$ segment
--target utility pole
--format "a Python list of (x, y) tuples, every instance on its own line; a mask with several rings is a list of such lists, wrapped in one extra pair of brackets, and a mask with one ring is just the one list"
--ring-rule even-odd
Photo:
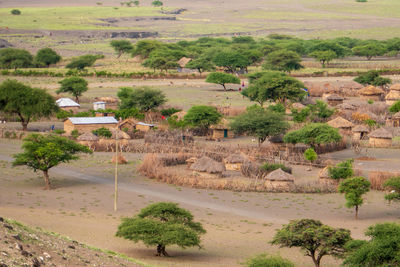
[(115, 154), (115, 184), (114, 201), (114, 211), (117, 211), (118, 190), (118, 152), (119, 148), (118, 139), (118, 128), (120, 127), (117, 127), (115, 137), (115, 149), (116, 147)]

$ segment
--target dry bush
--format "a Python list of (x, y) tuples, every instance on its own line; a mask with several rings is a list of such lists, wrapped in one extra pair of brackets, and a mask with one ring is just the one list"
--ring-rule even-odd
[(337, 192), (337, 185), (328, 183), (322, 183), (319, 181), (315, 181), (306, 183), (298, 184), (294, 184), (290, 192), (293, 193), (333, 193)]
[(369, 179), (371, 183), (371, 188), (375, 190), (384, 190), (383, 185), (384, 182), (390, 178), (400, 176), (400, 172), (395, 172), (375, 171), (371, 171), (369, 175)]
[(358, 112), (363, 113), (367, 113), (369, 112), (378, 115), (386, 115), (388, 112), (388, 107), (389, 107), (386, 103), (382, 102), (375, 102), (372, 104), (363, 104), (358, 108)]
[(144, 140), (146, 144), (167, 144), (170, 146), (177, 146), (188, 145), (193, 144), (194, 140), (193, 135), (189, 132), (187, 131), (183, 132), (180, 130), (173, 130), (169, 131), (150, 131), (145, 134)]
[(226, 107), (218, 106), (217, 108), (218, 112), (225, 116), (226, 117), (232, 117), (237, 116), (245, 112), (246, 111), (246, 107)]
[(352, 120), (358, 122), (363, 122), (367, 120), (369, 120), (372, 118), (367, 114), (366, 114), (358, 112), (354, 112), (352, 115)]
[(248, 161), (246, 161), (241, 165), (241, 169), (240, 170), (242, 175), (249, 178), (258, 178), (260, 175), (262, 171), (260, 169), (260, 164)]

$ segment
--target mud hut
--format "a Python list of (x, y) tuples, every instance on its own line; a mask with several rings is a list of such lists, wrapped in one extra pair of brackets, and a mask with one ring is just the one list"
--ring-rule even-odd
[(77, 138), (78, 143), (82, 145), (84, 145), (90, 147), (100, 139), (97, 136), (90, 132), (88, 132), (81, 135)]
[(241, 154), (232, 154), (225, 158), (224, 161), (226, 170), (236, 171), (240, 171), (241, 169), (242, 164), (247, 161), (248, 161), (248, 158), (245, 156)]
[(353, 127), (353, 123), (341, 117), (338, 117), (334, 119), (327, 122), (327, 124), (333, 127), (343, 131), (351, 131), (352, 127)]
[(386, 120), (386, 126), (396, 127), (400, 127), (400, 112), (397, 112)]
[(392, 144), (392, 138), (393, 138), (392, 134), (385, 129), (383, 128), (379, 128), (369, 134), (369, 145), (373, 147), (379, 147), (383, 148), (386, 147), (390, 147)]
[(386, 95), (385, 100), (386, 104), (391, 105), (392, 105), (396, 102), (400, 100), (400, 85), (399, 83), (391, 86), (390, 89), (389, 93)]
[(268, 190), (279, 191), (290, 191), (290, 190), (294, 183), (295, 177), (292, 175), (286, 172), (281, 169), (278, 169), (273, 171), (266, 176), (266, 180), (264, 184), (265, 186)]
[(359, 90), (358, 91), (359, 96), (363, 99), (368, 100), (378, 101), (382, 100), (382, 99), (384, 92), (383, 90), (374, 86), (370, 85), (368, 86), (363, 88)]
[(107, 96), (103, 97), (98, 97), (94, 99), (99, 102), (104, 102), (104, 109), (114, 109), (112, 110), (118, 109), (119, 101), (119, 99), (115, 97)]
[(119, 121), (118, 128), (123, 130), (127, 132), (133, 132), (135, 129), (136, 124), (138, 121), (132, 118), (129, 118), (124, 120), (120, 122)]
[(235, 137), (234, 132), (230, 129), (228, 120), (227, 120), (223, 118), (220, 122), (219, 124), (213, 125), (209, 128), (212, 130), (212, 139), (215, 140), (219, 140), (225, 138), (233, 138)]
[(115, 139), (118, 138), (120, 140), (127, 140), (131, 139), (129, 135), (125, 132), (121, 130), (119, 130), (112, 128), (114, 129), (110, 129), (110, 130), (112, 134), (112, 135), (111, 139)]
[(224, 164), (220, 162), (218, 162), (206, 156), (203, 156), (190, 166), (190, 169), (196, 172), (204, 172), (212, 174), (220, 174), (226, 170)]
[(318, 174), (319, 178), (318, 182), (323, 184), (326, 185), (338, 185), (339, 181), (331, 178), (329, 174), (329, 167), (331, 166), (327, 166), (321, 170)]
[(343, 102), (344, 98), (336, 94), (333, 94), (329, 95), (326, 99), (326, 100), (330, 106), (336, 106), (342, 104), (343, 104)]
[(369, 128), (367, 126), (363, 125), (356, 125), (356, 126), (352, 128), (353, 138), (355, 140), (361, 140), (366, 137), (369, 131)]

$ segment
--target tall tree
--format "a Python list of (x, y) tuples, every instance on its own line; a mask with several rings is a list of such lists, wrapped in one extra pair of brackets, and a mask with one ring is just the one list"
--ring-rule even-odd
[(133, 88), (125, 87), (121, 88), (117, 94), (121, 101), (121, 109), (137, 108), (141, 111), (146, 112), (159, 106), (163, 104), (167, 101), (165, 94), (161, 90), (153, 89), (143, 86), (144, 87)]
[(222, 86), (223, 86), (225, 92), (226, 90), (226, 84), (240, 84), (240, 79), (237, 77), (231, 74), (219, 72), (213, 72), (208, 75), (205, 82), (218, 84)]
[(238, 71), (239, 70), (247, 70), (247, 67), (251, 64), (246, 56), (239, 52), (232, 49), (223, 49), (218, 51), (212, 59), (215, 65), (220, 67), (224, 67), (227, 72), (234, 73)]
[(387, 50), (385, 46), (383, 44), (377, 43), (370, 43), (368, 44), (362, 45), (354, 47), (352, 50), (354, 54), (355, 55), (359, 56), (363, 56), (370, 60), (372, 59), (372, 57), (384, 55), (385, 54)]
[(58, 108), (53, 97), (44, 90), (42, 89), (32, 88), (15, 80), (5, 80), (0, 86), (0, 111), (10, 114), (17, 115), (20, 119), (23, 130), (26, 131), (29, 123), (32, 119), (37, 119), (43, 117), (48, 117), (59, 109)]
[(326, 64), (333, 60), (333, 59), (337, 58), (337, 56), (335, 52), (331, 50), (326, 50), (328, 51), (315, 51), (309, 54), (309, 56), (314, 58), (321, 62), (323, 68), (325, 68)]
[(283, 115), (278, 113), (274, 113), (263, 109), (252, 109), (238, 116), (234, 117), (230, 125), (233, 131), (238, 134), (246, 134), (258, 138), (259, 144), (263, 143), (267, 138), (281, 134), (285, 132), (289, 127), (288, 123), (284, 119)]
[(184, 117), (184, 122), (188, 125), (195, 127), (198, 127), (204, 129), (208, 129), (211, 125), (216, 124), (221, 120), (222, 116), (217, 110), (215, 107), (209, 106), (199, 105), (197, 106), (192, 106), (188, 111)]
[(110, 43), (110, 44), (113, 48), (117, 54), (118, 59), (120, 57), (121, 57), (122, 54), (127, 53), (131, 53), (133, 49), (133, 46), (131, 42), (127, 40), (112, 40)]
[(194, 59), (187, 63), (185, 67), (191, 69), (195, 69), (200, 73), (200, 77), (202, 73), (206, 71), (213, 71), (215, 70), (215, 66), (211, 61), (204, 57), (201, 57)]
[(359, 207), (363, 204), (363, 200), (362, 196), (370, 190), (371, 183), (365, 178), (363, 177), (351, 177), (353, 178), (348, 178), (341, 182), (338, 188), (338, 191), (345, 194), (346, 204), (347, 207), (350, 208), (354, 207), (355, 209), (355, 219), (358, 219), (358, 215)]
[(299, 63), (301, 63), (301, 59), (299, 55), (295, 52), (286, 50), (278, 50), (268, 54), (266, 58), (265, 64), (263, 65), (263, 69), (267, 69), (274, 70), (289, 72), (303, 68), (303, 66)]
[(61, 86), (60, 87), (56, 92), (57, 94), (64, 93), (69, 93), (74, 96), (77, 103), (79, 103), (79, 97), (83, 95), (82, 94), (88, 90), (88, 84), (86, 80), (80, 77), (69, 77), (64, 79), (59, 82)]
[(43, 172), (45, 183), (45, 189), (51, 189), (51, 185), (48, 172), (51, 168), (63, 163), (79, 159), (79, 157), (75, 154), (82, 153), (93, 153), (88, 147), (79, 144), (74, 141), (67, 139), (67, 138), (55, 135), (50, 135), (32, 134), (25, 138), (22, 147), (24, 152), (14, 155), (13, 165), (16, 166), (21, 165), (25, 165), (35, 171), (39, 170)]
[(305, 219), (293, 220), (288, 224), (283, 226), (282, 229), (278, 230), (271, 243), (275, 245), (279, 245), (282, 247), (298, 247), (305, 251), (305, 255), (311, 257), (315, 266), (315, 267), (319, 267), (323, 256), (330, 255), (337, 257), (344, 255), (345, 251), (344, 247), (347, 242), (351, 240), (350, 231), (346, 229), (335, 228), (322, 224), (319, 220)]
[(358, 77), (354, 78), (354, 82), (355, 81), (363, 85), (369, 85), (380, 86), (384, 86), (392, 83), (391, 79), (380, 76), (380, 75), (379, 71), (375, 70), (372, 70), (365, 73), (359, 75)]
[(287, 100), (292, 100), (290, 101), (296, 102), (306, 95), (305, 91), (302, 89), (305, 87), (303, 83), (298, 80), (280, 72), (263, 72), (258, 79), (257, 76), (253, 76), (253, 80), (249, 87), (242, 91), (242, 94), (247, 97), (252, 101), (256, 101), (262, 106), (268, 100), (285, 104)]
[(206, 232), (200, 223), (193, 221), (193, 215), (188, 211), (177, 206), (177, 204), (168, 202), (161, 202), (152, 204), (141, 210), (140, 213), (133, 217), (129, 218), (123, 218), (122, 223), (118, 226), (118, 230), (116, 236), (124, 238), (136, 242), (141, 241), (148, 246), (157, 246), (157, 256), (169, 256), (166, 250), (166, 246), (173, 245), (177, 245), (183, 248), (196, 246), (200, 247), (200, 235)]
[(35, 61), (40, 64), (44, 64), (47, 67), (52, 64), (56, 64), (57, 63), (61, 60), (61, 56), (56, 53), (53, 49), (49, 48), (43, 48), (38, 51), (35, 57)]
[(30, 67), (32, 66), (33, 56), (27, 51), (22, 49), (10, 48), (2, 48), (4, 49), (0, 49), (0, 67), (3, 68), (8, 69), (15, 68), (13, 69)]

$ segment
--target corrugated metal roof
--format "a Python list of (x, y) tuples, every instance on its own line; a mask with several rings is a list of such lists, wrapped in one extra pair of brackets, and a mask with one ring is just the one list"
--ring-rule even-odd
[(69, 98), (61, 98), (57, 100), (56, 103), (59, 107), (80, 107), (80, 105), (71, 99)]
[(153, 127), (156, 125), (152, 124), (149, 124), (141, 122), (137, 122), (139, 123), (135, 123), (140, 125)]
[(71, 117), (69, 118), (68, 118), (71, 122), (73, 124), (116, 124), (119, 122), (113, 117)]
[(92, 103), (94, 104), (106, 104), (106, 102), (100, 101), (96, 102)]

